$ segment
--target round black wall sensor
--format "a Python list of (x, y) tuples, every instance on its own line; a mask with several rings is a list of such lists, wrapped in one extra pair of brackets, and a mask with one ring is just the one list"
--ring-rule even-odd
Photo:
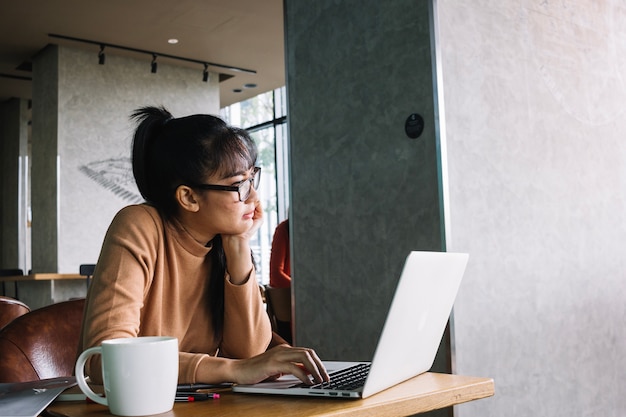
[(412, 113), (407, 119), (405, 123), (405, 131), (408, 137), (414, 139), (418, 138), (422, 134), (424, 127), (424, 121), (422, 117), (416, 113)]

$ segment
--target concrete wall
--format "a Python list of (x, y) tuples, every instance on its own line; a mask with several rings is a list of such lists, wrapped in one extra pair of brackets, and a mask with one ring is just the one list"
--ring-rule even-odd
[(621, 1), (568, 2), (480, 0), (469, 2), (438, 0), (439, 32), (438, 41), (442, 56), (441, 67), (448, 149), (451, 233), (448, 237), (448, 249), (472, 254), (455, 309), (456, 366), (459, 373), (495, 377), (496, 397), (457, 407), (459, 417), (488, 416), (623, 416), (626, 409), (626, 256), (626, 82), (626, 9)]

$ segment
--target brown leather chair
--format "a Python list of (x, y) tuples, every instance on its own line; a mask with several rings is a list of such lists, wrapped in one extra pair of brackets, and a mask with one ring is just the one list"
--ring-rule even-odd
[(16, 318), (29, 312), (30, 312), (30, 308), (27, 305), (20, 301), (11, 297), (4, 296), (0, 296), (0, 329), (4, 328), (8, 324)]
[(78, 349), (85, 299), (76, 299), (54, 304), (34, 310), (15, 319), (0, 331), (0, 383), (9, 382), (23, 382), (49, 378), (73, 375), (75, 362), (78, 355)]

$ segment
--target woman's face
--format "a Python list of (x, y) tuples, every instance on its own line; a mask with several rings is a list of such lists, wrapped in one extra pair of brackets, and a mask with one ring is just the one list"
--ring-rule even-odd
[[(237, 191), (211, 190), (200, 190), (198, 195), (200, 206), (198, 221), (203, 233), (207, 233), (213, 236), (217, 234), (232, 235), (244, 233), (252, 227), (258, 195), (254, 187), (250, 187), (250, 193), (246, 200), (241, 202)], [(254, 172), (254, 167), (223, 175), (215, 174), (206, 179), (205, 184), (232, 186), (238, 186), (241, 182), (250, 180)]]

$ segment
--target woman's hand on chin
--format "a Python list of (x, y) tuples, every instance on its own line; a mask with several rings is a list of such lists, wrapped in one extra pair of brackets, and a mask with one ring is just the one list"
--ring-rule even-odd
[(222, 242), (226, 258), (227, 270), (230, 275), (232, 283), (237, 284), (245, 282), (249, 276), (254, 266), (252, 260), (250, 245), (250, 241), (258, 231), (263, 222), (263, 211), (260, 201), (257, 200), (255, 203), (251, 227), (243, 233), (231, 235), (227, 234), (222, 234)]

